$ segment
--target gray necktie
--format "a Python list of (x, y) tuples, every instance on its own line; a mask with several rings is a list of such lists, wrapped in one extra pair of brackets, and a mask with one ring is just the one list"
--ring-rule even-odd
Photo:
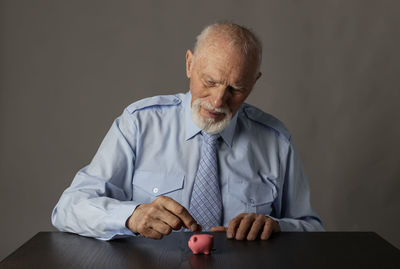
[(222, 199), (219, 185), (218, 168), (216, 145), (219, 137), (219, 134), (212, 135), (202, 131), (203, 141), (201, 157), (193, 188), (189, 211), (196, 220), (202, 227), (204, 231), (208, 231), (212, 227), (221, 225), (222, 211)]

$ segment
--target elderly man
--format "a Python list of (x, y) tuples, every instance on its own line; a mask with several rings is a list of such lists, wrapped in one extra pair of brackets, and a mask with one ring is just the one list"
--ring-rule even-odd
[(208, 231), (224, 231), (228, 238), (240, 240), (268, 239), (273, 232), (286, 231), (323, 231), (320, 220), (311, 207), (309, 200), (309, 187), (299, 157), (294, 148), (290, 133), (279, 120), (244, 102), (260, 77), (261, 43), (251, 31), (237, 24), (221, 23), (206, 27), (198, 37), (193, 52), (188, 50), (186, 54), (186, 72), (190, 82), (190, 93), (158, 96), (141, 100), (128, 106), (115, 121), (90, 164), (79, 171), (71, 185), (62, 195), (52, 214), (52, 222), (58, 229), (104, 240), (130, 235), (159, 239), (175, 230)]

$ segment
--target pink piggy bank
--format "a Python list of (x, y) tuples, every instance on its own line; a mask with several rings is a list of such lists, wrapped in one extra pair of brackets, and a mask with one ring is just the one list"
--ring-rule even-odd
[(192, 236), (188, 242), (188, 245), (194, 254), (203, 253), (207, 255), (211, 253), (210, 252), (213, 247), (213, 236), (208, 234), (196, 234)]

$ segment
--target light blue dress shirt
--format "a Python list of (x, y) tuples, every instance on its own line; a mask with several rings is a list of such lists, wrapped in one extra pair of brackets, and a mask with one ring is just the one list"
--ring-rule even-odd
[[(190, 108), (191, 93), (160, 96), (143, 99), (128, 106), (114, 122), (90, 164), (77, 173), (70, 187), (65, 190), (52, 213), (52, 224), (60, 230), (105, 240), (133, 234), (125, 225), (126, 221), (139, 204), (151, 202), (161, 195), (171, 197), (188, 209), (200, 157), (201, 146), (203, 139), (200, 130), (192, 120)], [(299, 157), (294, 148), (290, 134), (283, 124), (276, 118), (248, 104), (243, 104), (221, 135), (222, 138), (218, 145), (218, 155), (221, 189), (223, 204), (223, 224), (227, 227), (231, 219), (244, 212), (252, 212), (270, 216), (278, 221), (282, 231), (323, 231), (320, 219), (311, 208), (309, 197), (309, 186)]]

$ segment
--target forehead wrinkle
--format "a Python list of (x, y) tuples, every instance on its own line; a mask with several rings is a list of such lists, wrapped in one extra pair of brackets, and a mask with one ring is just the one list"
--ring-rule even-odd
[[(234, 69), (231, 65), (227, 64), (230, 68), (219, 67), (208, 64), (206, 64), (201, 70), (201, 77), (205, 77), (206, 79), (210, 79), (215, 82), (221, 84), (228, 84), (235, 88), (244, 88), (243, 84), (244, 85), (246, 81), (246, 79), (243, 75), (238, 72), (233, 71), (232, 69)], [(237, 76), (241, 76), (238, 79)]]

